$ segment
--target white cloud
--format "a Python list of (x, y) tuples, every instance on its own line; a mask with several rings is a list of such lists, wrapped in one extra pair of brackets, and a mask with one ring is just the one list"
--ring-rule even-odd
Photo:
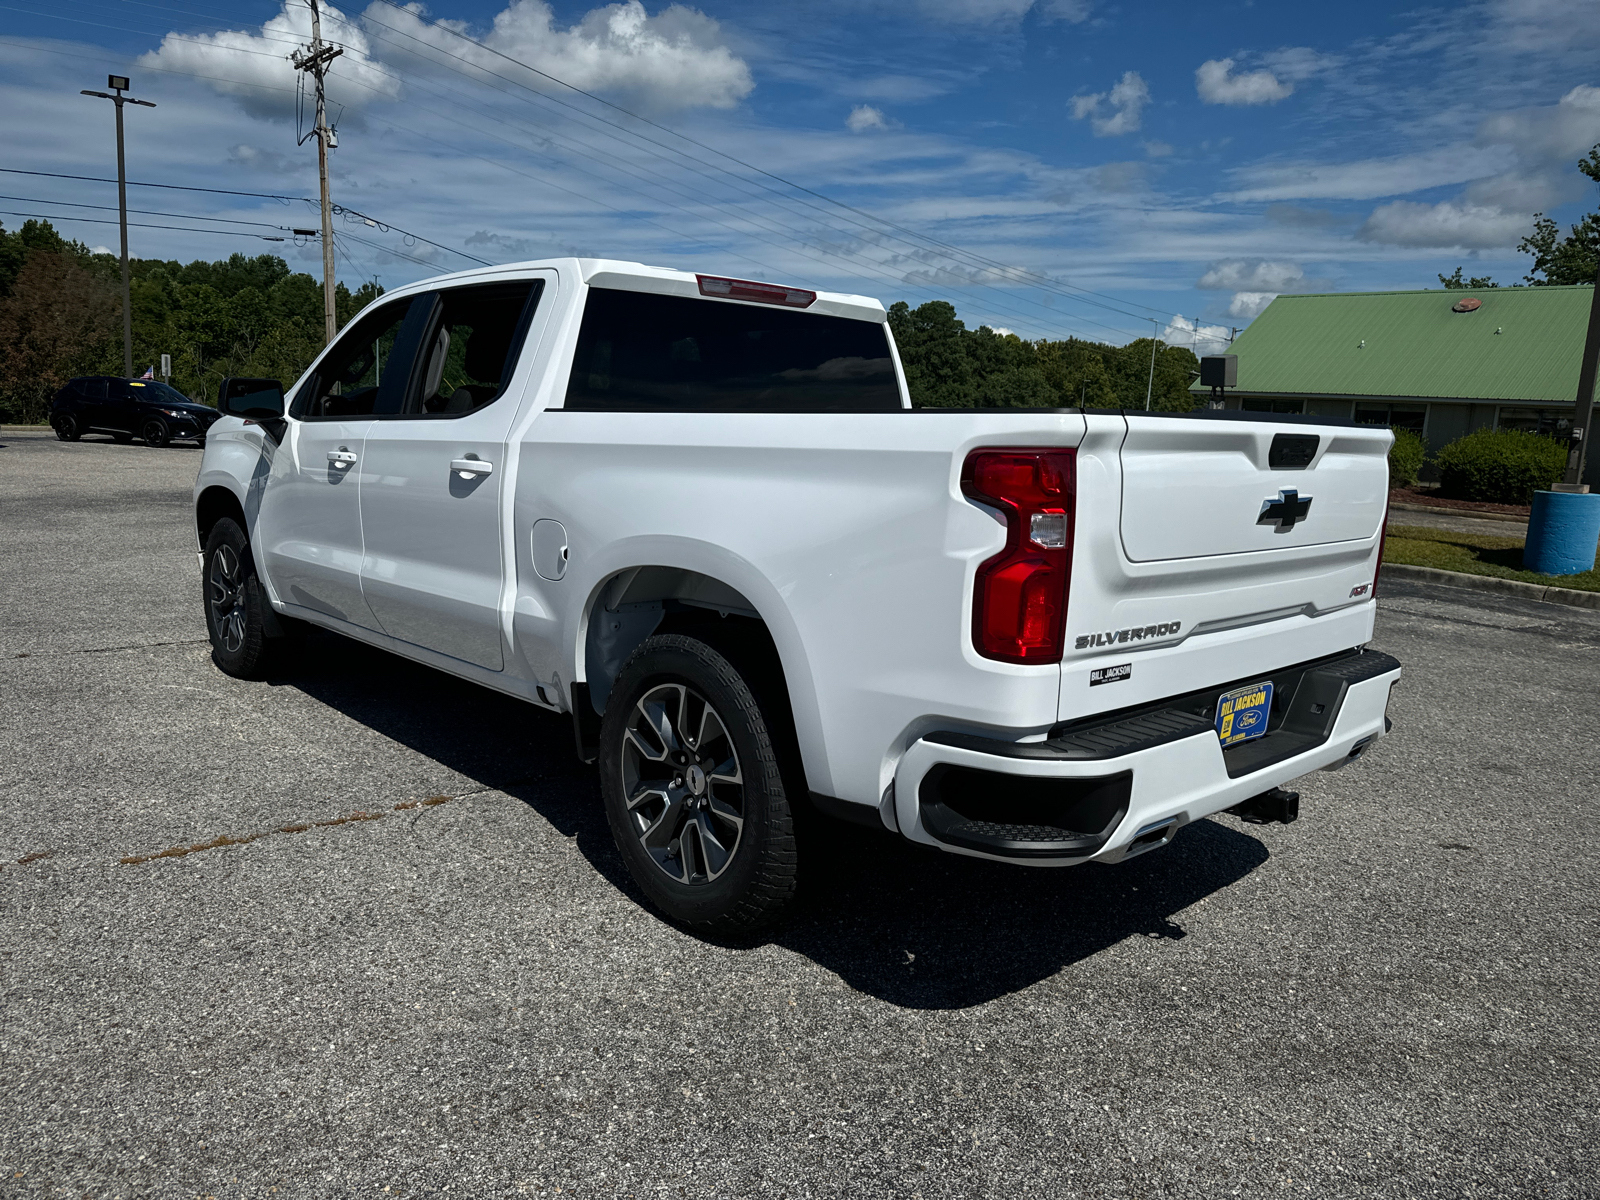
[(1430, 204), (1401, 200), (1377, 207), (1356, 234), (1363, 241), (1406, 247), (1485, 249), (1509, 249), (1530, 230), (1531, 222), (1528, 216), (1493, 207), (1453, 201)]
[(1509, 48), (1548, 56), (1553, 52), (1572, 51), (1600, 45), (1600, 8), (1590, 0), (1491, 0), (1485, 7), (1494, 20), (1493, 36)]
[[(545, 0), (515, 0), (495, 16), (492, 27), (481, 39), (486, 46), (586, 90), (603, 92), (657, 113), (695, 107), (732, 108), (754, 89), (750, 69), (725, 43), (718, 23), (697, 10), (676, 3), (651, 16), (640, 0), (626, 0), (593, 9), (568, 28), (560, 27)], [(168, 33), (158, 49), (141, 58), (142, 65), (203, 76), (215, 90), (238, 97), (247, 109), (261, 115), (280, 115), (292, 110), (297, 73), (286, 57), (310, 36), (310, 8), (299, 0), (283, 0), (283, 9), (258, 29), (195, 35)], [(464, 22), (446, 22), (443, 30), (426, 22), (420, 4), (401, 10), (374, 3), (356, 20), (323, 4), (323, 36), (345, 48), (328, 73), (328, 96), (335, 105), (353, 108), (400, 97), (400, 72), (386, 67), (376, 56), (378, 52), (404, 57), (438, 51), (435, 61), (457, 67), (461, 60), (505, 74), (507, 61), (451, 35), (466, 30)]]
[(1239, 291), (1232, 297), (1227, 311), (1230, 316), (1250, 320), (1259, 315), (1277, 296), (1277, 292)]
[(1230, 329), (1223, 326), (1202, 324), (1198, 319), (1191, 320), (1179, 314), (1175, 314), (1162, 333), (1160, 340), (1168, 345), (1188, 347), (1198, 356), (1220, 353), (1229, 343)]
[(890, 127), (881, 109), (866, 105), (859, 105), (854, 107), (846, 119), (845, 124), (852, 133), (862, 133), (873, 130), (884, 130)]
[(1291, 95), (1294, 89), (1292, 84), (1283, 82), (1267, 68), (1233, 75), (1234, 59), (1207, 60), (1195, 71), (1196, 87), (1200, 99), (1207, 104), (1243, 106), (1275, 103)]
[(1556, 105), (1527, 108), (1494, 115), (1482, 122), (1479, 132), (1480, 142), (1514, 145), (1524, 157), (1539, 157), (1560, 159), (1583, 154), (1600, 139), (1600, 87), (1578, 85), (1562, 96)]
[(1167, 157), (1173, 154), (1174, 150), (1172, 144), (1153, 139), (1144, 141), (1142, 145), (1147, 155), (1152, 158)]
[[(618, 95), (660, 112), (695, 107), (732, 108), (755, 88), (748, 65), (725, 45), (718, 22), (696, 10), (675, 3), (651, 17), (640, 0), (628, 0), (592, 10), (567, 30), (557, 27), (550, 6), (542, 0), (516, 0), (497, 15), (484, 44), (584, 89)], [(452, 39), (451, 52), (460, 54), (465, 43)], [(504, 60), (495, 60), (495, 69), (503, 69)], [(367, 9), (370, 18), (379, 5)]]
[(1295, 83), (1301, 82), (1332, 71), (1343, 64), (1343, 59), (1337, 56), (1324, 54), (1307, 47), (1286, 47), (1261, 55), (1264, 62), (1277, 77)]
[(1031, 11), (1036, 11), (1044, 21), (1062, 21), (1075, 24), (1085, 22), (1092, 13), (1093, 0), (918, 0), (917, 6), (925, 16), (952, 23), (973, 24), (1010, 24), (1018, 22)]
[(1238, 258), (1213, 262), (1195, 285), (1202, 289), (1227, 290), (1255, 292), (1278, 292), (1296, 290), (1306, 282), (1305, 270), (1298, 264), (1293, 262)]
[[(1073, 119), (1080, 120), (1090, 116), (1095, 136), (1118, 136), (1139, 131), (1142, 110), (1150, 101), (1149, 87), (1138, 73), (1130, 70), (1124, 73), (1120, 81), (1106, 93), (1098, 93), (1074, 97), (1071, 103)], [(1109, 107), (1110, 112), (1102, 115), (1103, 107)]]
[[(202, 76), (213, 89), (238, 98), (243, 107), (257, 115), (282, 116), (293, 112), (298, 73), (287, 57), (311, 36), (311, 13), (306, 4), (283, 0), (283, 9), (254, 32), (247, 30), (222, 31), (212, 34), (166, 34), (158, 48), (139, 57), (140, 66)], [(327, 93), (331, 104), (355, 110), (376, 100), (395, 100), (400, 94), (399, 81), (373, 59), (369, 40), (362, 28), (339, 10), (325, 3), (322, 7), (323, 38), (344, 47), (327, 72)]]
[(1502, 146), (1473, 147), (1456, 145), (1418, 154), (1333, 164), (1321, 163), (1268, 164), (1235, 170), (1232, 177), (1244, 186), (1219, 198), (1242, 202), (1306, 199), (1375, 199), (1442, 185), (1464, 183), (1503, 171), (1513, 164), (1513, 156)]
[(1078, 24), (1087, 21), (1092, 14), (1093, 6), (1092, 0), (1047, 0), (1039, 6), (1040, 15), (1047, 20)]

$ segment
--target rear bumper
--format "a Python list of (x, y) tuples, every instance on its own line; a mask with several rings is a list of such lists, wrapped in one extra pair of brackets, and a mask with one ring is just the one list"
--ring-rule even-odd
[(1222, 750), (1207, 705), (1239, 680), (1115, 716), (1061, 727), (1043, 742), (1015, 742), (951, 733), (933, 733), (915, 742), (902, 758), (895, 776), (895, 814), (900, 830), (913, 840), (958, 853), (1038, 865), (1067, 865), (1090, 860), (1115, 862), (1165, 843), (1182, 825), (1229, 807), (1309, 771), (1346, 766), (1387, 733), (1386, 711), (1390, 689), (1402, 672), (1398, 660), (1375, 651), (1353, 651), (1270, 673), (1283, 700), (1263, 737)]

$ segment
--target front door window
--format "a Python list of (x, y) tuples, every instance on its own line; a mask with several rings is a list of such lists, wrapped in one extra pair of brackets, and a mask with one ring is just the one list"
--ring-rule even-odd
[(304, 421), (343, 420), (368, 416), (379, 410), (379, 396), (403, 390), (409, 367), (409, 356), (397, 356), (397, 347), (412, 300), (407, 299), (378, 306), (374, 311), (362, 314), (342, 335), (296, 394), (289, 414)]

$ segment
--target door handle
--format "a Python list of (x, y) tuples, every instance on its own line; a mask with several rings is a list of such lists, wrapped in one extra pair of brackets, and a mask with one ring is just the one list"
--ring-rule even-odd
[(463, 479), (471, 479), (479, 475), (487, 475), (493, 472), (494, 467), (493, 463), (479, 458), (474, 455), (470, 455), (451, 461), (451, 470), (459, 473)]
[(327, 452), (327, 461), (339, 469), (346, 469), (358, 461), (358, 457), (355, 453), (349, 452), (346, 447), (341, 447), (337, 450), (331, 450)]

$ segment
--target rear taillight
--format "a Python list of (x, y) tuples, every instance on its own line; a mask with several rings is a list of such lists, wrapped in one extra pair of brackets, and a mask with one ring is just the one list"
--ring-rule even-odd
[(960, 486), (967, 497), (1002, 511), (1008, 524), (1005, 549), (977, 568), (973, 610), (973, 640), (978, 653), (996, 660), (1025, 664), (1058, 662), (1063, 654), (1074, 519), (1075, 450), (983, 449), (972, 452), (964, 464)]

